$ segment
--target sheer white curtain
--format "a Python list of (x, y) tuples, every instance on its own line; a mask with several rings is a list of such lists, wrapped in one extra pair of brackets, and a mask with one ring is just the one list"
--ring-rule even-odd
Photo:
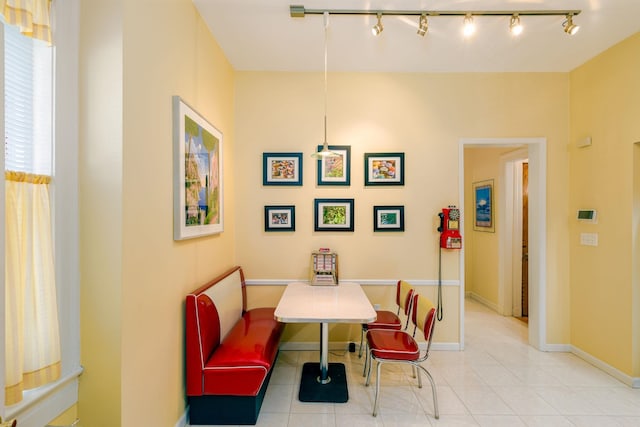
[(6, 239), (5, 243), (6, 263), (5, 284), (6, 306), (6, 368), (5, 404), (10, 405), (21, 401), (23, 390), (38, 387), (59, 378), (61, 368), (60, 343), (59, 335), (50, 211), (49, 188), (50, 177), (21, 173), (5, 172), (6, 190)]

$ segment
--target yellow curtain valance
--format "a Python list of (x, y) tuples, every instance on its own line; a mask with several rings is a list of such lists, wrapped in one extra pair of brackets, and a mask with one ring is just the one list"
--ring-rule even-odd
[(22, 34), (34, 38), (45, 41), (50, 44), (52, 43), (50, 15), (51, 0), (0, 0), (0, 11), (7, 23), (18, 26)]
[(5, 179), (8, 181), (21, 182), (25, 182), (35, 184), (49, 184), (51, 181), (51, 177), (46, 175), (38, 175), (29, 173), (21, 172), (9, 171), (5, 171)]

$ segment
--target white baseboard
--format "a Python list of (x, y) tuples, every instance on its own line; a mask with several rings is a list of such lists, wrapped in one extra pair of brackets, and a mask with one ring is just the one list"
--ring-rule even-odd
[(640, 388), (640, 378), (634, 378), (624, 373), (584, 351), (574, 346), (570, 346), (572, 353), (589, 363), (598, 368), (617, 379), (623, 383), (633, 388)]
[(477, 294), (473, 292), (469, 292), (465, 294), (475, 301), (491, 309), (497, 313), (501, 313), (498, 309), (498, 305)]
[(542, 351), (551, 352), (564, 352), (571, 353), (572, 351), (572, 346), (568, 344), (548, 344), (548, 343), (543, 346)]
[(432, 342), (431, 349), (431, 350), (436, 351), (462, 351), (461, 344), (458, 342), (447, 342), (449, 343), (443, 342), (444, 343), (436, 342)]
[(188, 414), (189, 406), (187, 406), (184, 412), (177, 422), (176, 421), (175, 427), (186, 427), (188, 420)]

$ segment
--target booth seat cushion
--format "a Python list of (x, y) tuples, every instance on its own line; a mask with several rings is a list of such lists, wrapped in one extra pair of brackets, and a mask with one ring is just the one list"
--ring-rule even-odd
[(276, 321), (274, 317), (274, 308), (258, 308), (248, 311), (243, 315), (225, 337), (206, 363), (203, 372), (203, 390), (206, 395), (226, 395), (253, 396), (257, 395), (275, 360), (284, 324)]

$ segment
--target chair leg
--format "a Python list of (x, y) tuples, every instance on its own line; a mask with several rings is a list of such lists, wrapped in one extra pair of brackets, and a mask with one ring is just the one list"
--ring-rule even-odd
[(362, 376), (365, 377), (366, 377), (366, 374), (368, 362), (368, 350), (365, 354), (365, 356), (363, 370)]
[(435, 382), (429, 371), (421, 365), (418, 365), (426, 374), (431, 384), (433, 396), (434, 406), (434, 417), (439, 420), (439, 412), (438, 407), (437, 392)]
[[(421, 378), (420, 369), (418, 369), (416, 365), (412, 365), (412, 366), (414, 370), (414, 377), (417, 376), (418, 383), (418, 387), (421, 388), (422, 388), (422, 382)], [(419, 365), (418, 365), (418, 366), (422, 367)]]
[(358, 357), (361, 358), (363, 353), (363, 341), (366, 328), (367, 327), (363, 324), (362, 323), (361, 330), (361, 338), (360, 342), (359, 353)]
[(369, 353), (368, 348), (367, 351), (365, 353), (365, 358), (364, 363), (363, 372), (362, 376), (365, 377), (367, 376), (367, 369), (369, 362)]
[(380, 390), (381, 374), (381, 366), (382, 364), (380, 360), (377, 361), (376, 382), (376, 387), (374, 404), (373, 413), (372, 415), (375, 417), (377, 416), (378, 407)]
[[(368, 351), (366, 355), (365, 365), (365, 369), (367, 372), (365, 385), (369, 387), (370, 382), (371, 368), (373, 360), (372, 358), (371, 351)], [(364, 374), (363, 372), (363, 376), (365, 376)]]

